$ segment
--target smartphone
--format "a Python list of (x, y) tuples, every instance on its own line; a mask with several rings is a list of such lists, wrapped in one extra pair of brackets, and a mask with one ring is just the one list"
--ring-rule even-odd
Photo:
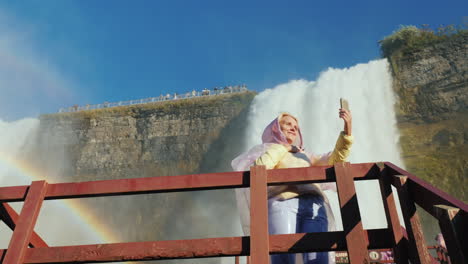
[(347, 100), (343, 98), (340, 98), (340, 107), (343, 109), (345, 109), (349, 111), (349, 104)]

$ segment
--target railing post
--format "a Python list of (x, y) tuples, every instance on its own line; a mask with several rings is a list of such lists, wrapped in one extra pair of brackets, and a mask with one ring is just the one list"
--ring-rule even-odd
[(463, 221), (466, 216), (462, 215), (463, 213), (459, 208), (443, 205), (435, 205), (434, 207), (439, 223), (440, 228), (452, 263), (468, 263), (468, 258), (467, 257), (468, 251), (467, 244), (468, 236), (468, 232), (467, 221)]
[(265, 264), (269, 263), (269, 244), (268, 221), (267, 187), (267, 174), (266, 167), (262, 165), (263, 166), (255, 166), (251, 167), (250, 180), (250, 219), (251, 223), (250, 230), (250, 248), (251, 264)]
[(337, 163), (334, 167), (336, 177), (336, 181), (344, 232), (346, 236), (347, 251), (349, 260), (351, 264), (356, 264), (369, 263), (368, 248), (367, 250), (368, 244), (361, 220), (355, 188), (354, 179), (350, 169), (349, 168), (350, 163), (346, 162), (347, 163)]
[[(391, 186), (391, 177), (385, 174), (385, 170), (382, 170), (379, 178), (379, 182), (386, 218), (388, 225), (388, 229), (392, 232), (393, 236), (393, 240), (394, 246), (393, 250), (396, 263), (408, 264), (409, 259), (408, 258), (407, 246), (408, 246), (406, 237), (404, 237), (401, 224), (398, 215), (393, 192)], [(383, 165), (378, 164), (381, 169), (385, 169)]]
[(46, 181), (33, 181), (30, 186), (17, 223), (12, 235), (3, 263), (4, 264), (19, 264), (23, 263), (27, 248), (38, 216), (46, 193), (47, 187)]
[(407, 182), (407, 177), (402, 175), (396, 175), (396, 182), (398, 194), (408, 237), (408, 253), (412, 264), (431, 264), (431, 257), (428, 251), (418, 214), (417, 213), (415, 205), (410, 195), (409, 188)]
[[(19, 216), (13, 208), (6, 203), (0, 203), (0, 220), (3, 220), (6, 225), (12, 230), (14, 230), (16, 226)], [(39, 247), (49, 247), (46, 243), (37, 233), (33, 231), (30, 240), (29, 246), (34, 248)]]

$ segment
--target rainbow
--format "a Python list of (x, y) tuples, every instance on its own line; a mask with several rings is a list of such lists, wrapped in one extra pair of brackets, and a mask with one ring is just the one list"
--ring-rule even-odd
[[(119, 241), (119, 239), (114, 232), (99, 219), (98, 219), (90, 212), (88, 208), (81, 204), (77, 201), (73, 199), (67, 199), (63, 201), (71, 210), (71, 213), (75, 214), (78, 217), (96, 234), (102, 239), (104, 243), (114, 243)], [(42, 180), (46, 180), (46, 173), (37, 168), (36, 168), (24, 160), (16, 158), (12, 158), (11, 156), (4, 153), (0, 152), (0, 164), (6, 166), (6, 168), (11, 169), (20, 174), (27, 177), (31, 181)], [(26, 183), (24, 182), (18, 185), (29, 185), (30, 182)]]

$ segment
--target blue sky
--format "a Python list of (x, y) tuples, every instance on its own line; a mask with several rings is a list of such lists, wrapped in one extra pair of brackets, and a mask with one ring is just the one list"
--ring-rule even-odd
[(250, 89), (260, 91), (294, 79), (315, 79), (320, 72), (330, 67), (344, 68), (381, 57), (377, 41), (390, 34), (401, 25), (420, 25), (461, 24), (468, 8), (468, 1), (340, 1), (213, 1), (143, 0), (137, 1), (97, 0), (7, 0), (0, 3), (0, 120), (12, 120), (54, 112), (60, 107), (135, 99), (158, 96), (162, 93), (186, 92), (191, 90), (246, 83)]

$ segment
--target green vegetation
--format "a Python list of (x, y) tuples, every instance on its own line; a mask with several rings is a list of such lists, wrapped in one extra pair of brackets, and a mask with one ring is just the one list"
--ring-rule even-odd
[(434, 186), (465, 202), (468, 202), (468, 191), (461, 186), (467, 186), (468, 182), (468, 150), (465, 145), (468, 139), (468, 125), (466, 121), (468, 117), (468, 112), (454, 114), (450, 119), (438, 122), (417, 124), (413, 123), (403, 123), (399, 124), (400, 138), (400, 145), (402, 149), (402, 154), (407, 170), (430, 183)]
[[(382, 55), (389, 60), (393, 73), (394, 88), (398, 95), (398, 101), (396, 107), (398, 117), (403, 117), (399, 123), (400, 143), (402, 154), (407, 170), (463, 201), (468, 201), (468, 192), (459, 186), (466, 186), (468, 179), (468, 151), (466, 147), (468, 140), (468, 126), (466, 122), (468, 115), (467, 111), (448, 112), (440, 113), (434, 112), (430, 120), (420, 116), (421, 111), (430, 111), (434, 104), (430, 93), (437, 93), (434, 89), (429, 90), (425, 87), (408, 85), (407, 76), (413, 72), (412, 66), (418, 61), (439, 55), (444, 56), (452, 51), (452, 47), (463, 45), (468, 37), (468, 23), (463, 26), (441, 26), (434, 31), (426, 25), (419, 28), (415, 26), (403, 26), (391, 35), (386, 37), (379, 42), (381, 47)], [(435, 83), (436, 77), (424, 76), (425, 73), (418, 72), (420, 78), (427, 78)], [(446, 60), (452, 59), (447, 55)]]
[[(466, 145), (468, 141), (468, 124), (466, 121), (468, 117), (468, 112), (454, 114), (451, 119), (430, 123), (421, 123), (417, 124), (407, 122), (399, 124), (400, 140), (401, 149), (406, 169), (418, 177), (428, 182), (435, 187), (444, 191), (458, 199), (466, 203), (468, 202), (468, 190), (463, 186), (468, 186), (468, 149)], [(425, 237), (428, 244), (433, 244), (435, 235), (440, 233), (437, 220), (419, 207), (418, 212), (421, 219)]]
[(468, 33), (468, 25), (459, 26), (457, 27), (453, 25), (444, 26), (440, 26), (435, 30), (431, 29), (428, 25), (424, 25), (420, 28), (410, 25), (408, 26), (402, 26), (396, 31), (390, 35), (379, 41), (383, 57), (389, 58), (393, 55), (399, 53), (403, 55), (412, 53), (430, 45), (433, 45), (451, 38), (457, 38)]

